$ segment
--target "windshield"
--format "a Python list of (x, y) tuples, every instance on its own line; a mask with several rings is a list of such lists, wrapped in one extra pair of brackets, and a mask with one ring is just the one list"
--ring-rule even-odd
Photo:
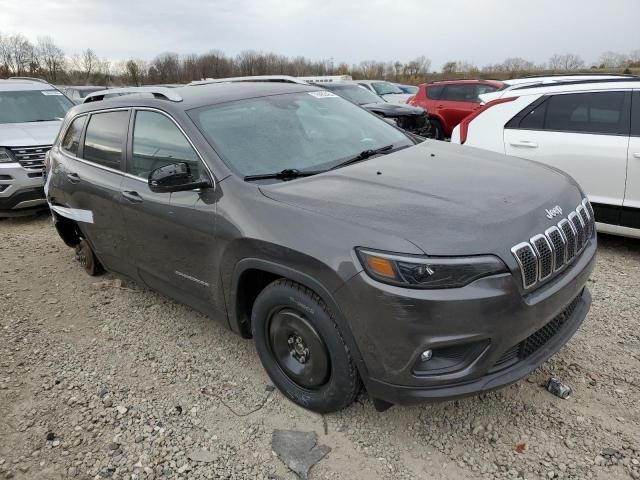
[(401, 86), (398, 87), (405, 93), (410, 94), (415, 94), (418, 92), (419, 88), (415, 86), (407, 85), (403, 85)]
[(404, 92), (398, 87), (388, 82), (376, 82), (372, 84), (374, 89), (378, 95), (397, 94), (403, 94)]
[(365, 88), (355, 85), (333, 85), (324, 87), (340, 96), (356, 104), (361, 105), (375, 103), (381, 103), (385, 101), (382, 98), (374, 94)]
[(8, 91), (0, 92), (0, 124), (59, 120), (63, 118), (68, 111), (74, 104), (57, 90), (28, 90), (26, 91)]
[(92, 93), (97, 92), (103, 90), (105, 90), (105, 87), (96, 87), (98, 88), (90, 89), (79, 89), (77, 90), (80, 97), (80, 98), (84, 98), (88, 95)]
[(391, 145), (395, 148), (413, 145), (407, 136), (384, 121), (334, 94), (325, 90), (263, 97), (203, 107), (189, 112), (190, 116), (228, 166), (242, 177), (277, 172), (287, 169), (306, 170), (323, 170), (335, 166), (365, 150)]

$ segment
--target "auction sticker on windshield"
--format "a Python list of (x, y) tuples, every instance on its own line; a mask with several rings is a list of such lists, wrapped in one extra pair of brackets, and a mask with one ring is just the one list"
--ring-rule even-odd
[(326, 91), (317, 91), (315, 92), (308, 92), (308, 94), (314, 97), (319, 98), (323, 98), (338, 97), (338, 95), (334, 94), (334, 93)]
[(48, 96), (62, 96), (62, 93), (58, 91), (54, 90), (50, 90), (46, 91), (41, 91), (42, 94)]

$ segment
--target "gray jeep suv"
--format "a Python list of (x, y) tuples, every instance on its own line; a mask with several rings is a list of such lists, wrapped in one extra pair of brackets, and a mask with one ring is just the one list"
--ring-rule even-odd
[(68, 245), (76, 248), (89, 274), (103, 268), (121, 274), (217, 318), (240, 336), (253, 337), (264, 368), (281, 391), (294, 402), (317, 412), (335, 411), (351, 404), (363, 384), (379, 410), (398, 403), (457, 397), (495, 389), (519, 380), (559, 350), (580, 327), (592, 300), (585, 285), (595, 262), (596, 240), (592, 209), (578, 185), (568, 175), (549, 167), (480, 150), (433, 141), (417, 144), (405, 133), (372, 114), (324, 89), (296, 84), (243, 82), (204, 84), (172, 89), (153, 87), (115, 91), (124, 95), (106, 100), (100, 91), (69, 112), (49, 156), (46, 190), (59, 234)]

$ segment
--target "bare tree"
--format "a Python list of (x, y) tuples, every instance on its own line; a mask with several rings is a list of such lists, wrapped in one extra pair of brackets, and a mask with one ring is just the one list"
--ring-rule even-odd
[(554, 71), (558, 70), (563, 71), (571, 71), (580, 69), (584, 67), (585, 63), (583, 59), (579, 56), (571, 53), (565, 54), (555, 54), (549, 59), (548, 66), (549, 69)]
[(81, 79), (84, 83), (89, 83), (92, 74), (96, 72), (100, 67), (100, 61), (97, 55), (92, 49), (88, 48), (80, 54), (77, 54), (72, 57), (72, 66), (80, 73)]
[(404, 74), (411, 78), (416, 78), (419, 76), (423, 76), (427, 74), (430, 68), (431, 64), (431, 60), (424, 56), (420, 56), (407, 63), (404, 67)]
[(502, 70), (506, 72), (515, 73), (519, 73), (532, 71), (535, 67), (533, 62), (528, 61), (520, 57), (513, 57), (505, 59), (502, 65)]
[(627, 66), (630, 62), (629, 57), (623, 54), (611, 51), (607, 51), (600, 55), (598, 62), (601, 68), (623, 68)]
[(8, 74), (19, 76), (24, 74), (31, 70), (30, 67), (34, 59), (34, 50), (33, 45), (29, 42), (27, 38), (19, 34), (3, 37), (0, 54), (4, 65)]
[(56, 82), (64, 72), (65, 61), (64, 52), (58, 47), (54, 43), (50, 36), (38, 38), (38, 43), (36, 48), (36, 52), (47, 79), (52, 82)]

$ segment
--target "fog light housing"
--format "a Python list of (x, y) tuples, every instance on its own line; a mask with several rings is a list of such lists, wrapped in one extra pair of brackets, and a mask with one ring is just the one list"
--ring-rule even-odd
[(431, 359), (433, 355), (433, 354), (432, 350), (425, 350), (421, 355), (421, 361), (425, 362)]

